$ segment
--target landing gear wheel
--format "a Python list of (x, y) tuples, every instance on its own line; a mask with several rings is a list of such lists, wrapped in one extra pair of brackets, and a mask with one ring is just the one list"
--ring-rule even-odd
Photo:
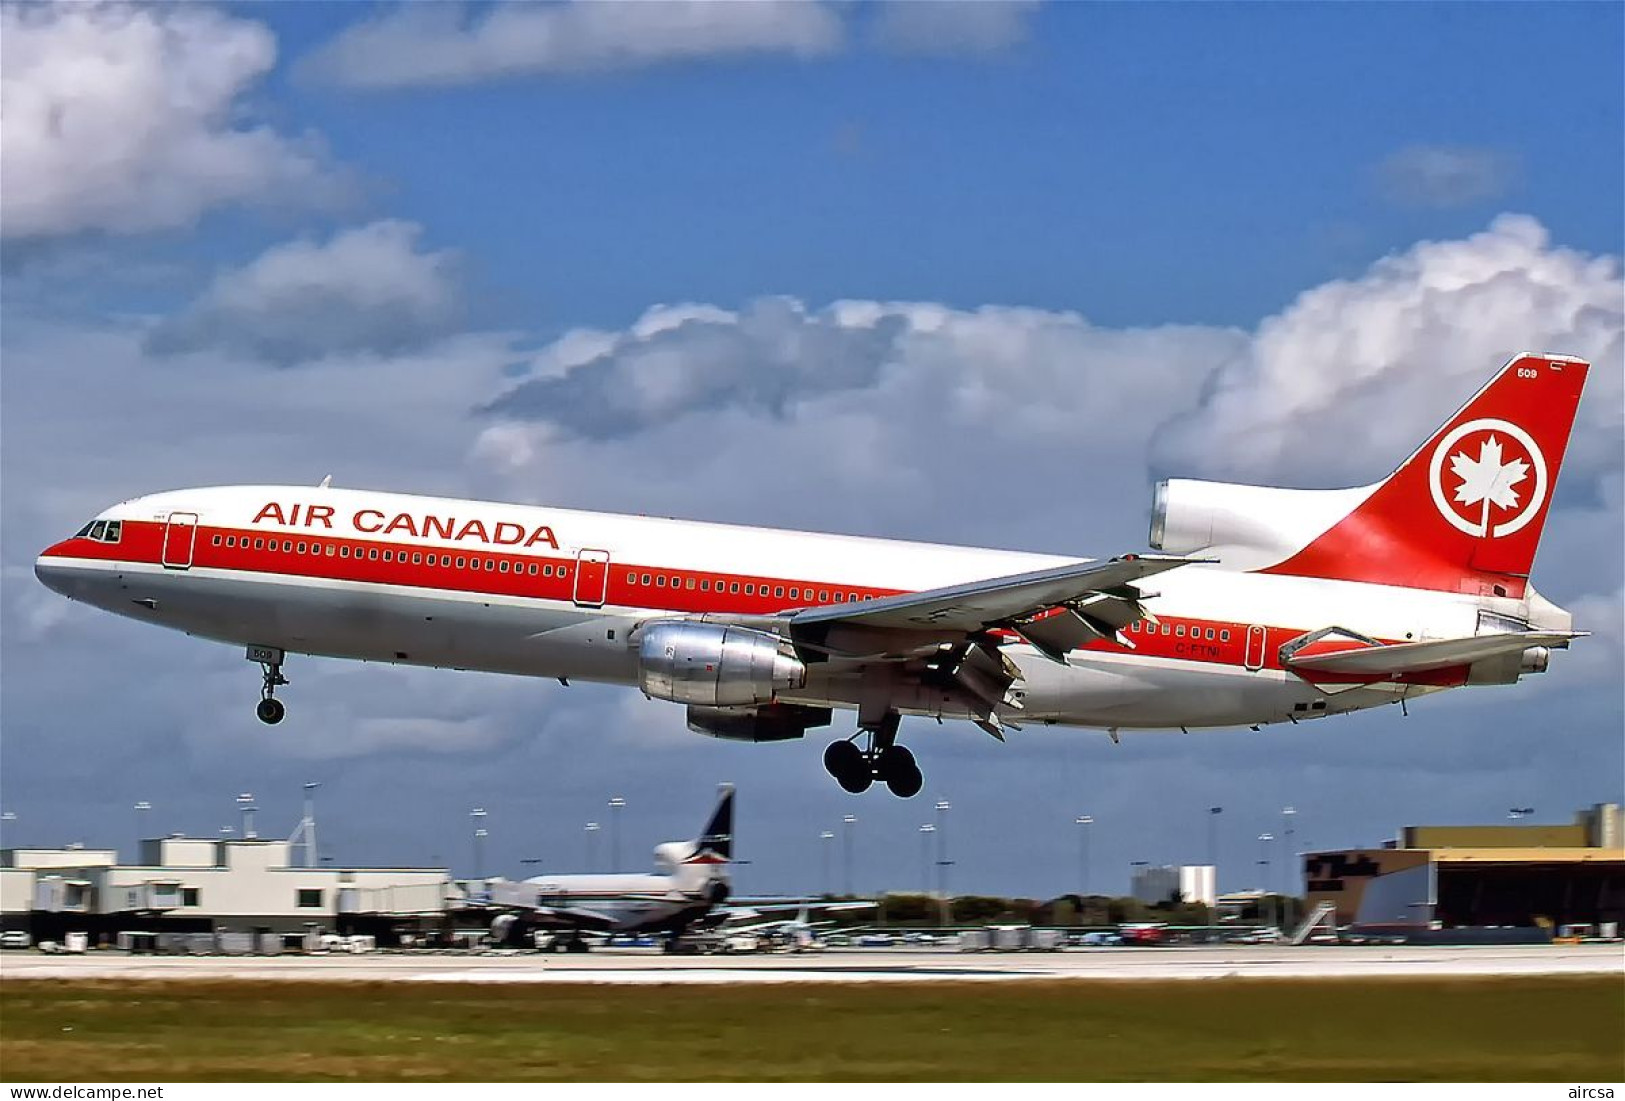
[(282, 703), (274, 698), (276, 688), (290, 683), (281, 673), (285, 652), (277, 647), (250, 645), (247, 649), (247, 659), (261, 665), (263, 678), (261, 700), (256, 706), (256, 716), (264, 723), (271, 725), (281, 722), (285, 714), (285, 709)]
[(917, 765), (913, 755), (905, 746), (893, 745), (881, 751), (877, 756), (874, 770), (877, 777), (884, 782), (893, 795), (902, 798), (910, 798), (918, 794), (923, 787), (923, 775)]
[(265, 697), (256, 706), (255, 712), (258, 719), (262, 722), (270, 725), (274, 725), (281, 722), (285, 714), (285, 707), (281, 702), (273, 697)]
[(869, 758), (851, 741), (837, 741), (828, 746), (824, 755), (824, 764), (827, 770), (844, 790), (853, 794), (860, 794), (872, 785), (874, 777)]

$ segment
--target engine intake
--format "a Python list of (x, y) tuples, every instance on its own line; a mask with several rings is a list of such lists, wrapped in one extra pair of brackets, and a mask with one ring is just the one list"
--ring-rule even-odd
[(639, 646), (640, 687), (649, 697), (710, 708), (749, 706), (773, 701), (777, 692), (805, 685), (806, 668), (787, 641), (770, 634), (740, 627), (688, 622), (665, 622), (652, 625), (643, 631)]

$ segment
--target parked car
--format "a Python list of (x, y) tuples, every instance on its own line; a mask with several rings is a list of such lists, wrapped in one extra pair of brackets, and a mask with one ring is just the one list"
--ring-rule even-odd
[(32, 947), (32, 938), (28, 932), (19, 930), (0, 932), (0, 949), (27, 949)]

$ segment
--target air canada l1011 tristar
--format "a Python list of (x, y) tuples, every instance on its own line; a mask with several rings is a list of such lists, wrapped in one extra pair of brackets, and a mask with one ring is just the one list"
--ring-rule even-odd
[(1148, 553), (1095, 560), (332, 488), (237, 486), (159, 492), (113, 506), (37, 559), (36, 574), (53, 590), (122, 615), (245, 647), (264, 672), (258, 717), (278, 723), (287, 652), (624, 684), (687, 707), (688, 726), (703, 735), (750, 742), (789, 740), (831, 723), (833, 708), (857, 710), (857, 732), (828, 746), (824, 764), (844, 789), (860, 793), (879, 778), (898, 796), (916, 795), (924, 782), (912, 754), (896, 741), (901, 715), (967, 719), (996, 737), (1024, 722), (1121, 729), (1218, 727), (1295, 721), (1397, 702), (1461, 685), (1508, 684), (1545, 668), (1550, 652), (1576, 637), (1569, 614), (1540, 596), (1528, 581), (1589, 364), (1563, 355), (1519, 354), (1385, 480), (1350, 490), (1298, 490), (1175, 479), (1156, 487)]

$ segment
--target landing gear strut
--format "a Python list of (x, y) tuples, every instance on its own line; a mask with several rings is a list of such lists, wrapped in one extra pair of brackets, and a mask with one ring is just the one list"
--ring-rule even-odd
[(876, 725), (862, 729), (852, 737), (867, 736), (868, 746), (862, 749), (851, 739), (830, 743), (824, 754), (825, 767), (843, 789), (854, 794), (863, 793), (877, 779), (884, 783), (893, 794), (901, 798), (911, 798), (923, 788), (923, 776), (912, 754), (906, 747), (894, 744), (901, 716), (890, 713)]
[(277, 647), (250, 646), (247, 651), (247, 658), (261, 665), (263, 676), (262, 697), (255, 709), (256, 717), (264, 723), (272, 725), (281, 722), (285, 714), (285, 707), (275, 696), (275, 689), (289, 683), (280, 670), (286, 653)]

